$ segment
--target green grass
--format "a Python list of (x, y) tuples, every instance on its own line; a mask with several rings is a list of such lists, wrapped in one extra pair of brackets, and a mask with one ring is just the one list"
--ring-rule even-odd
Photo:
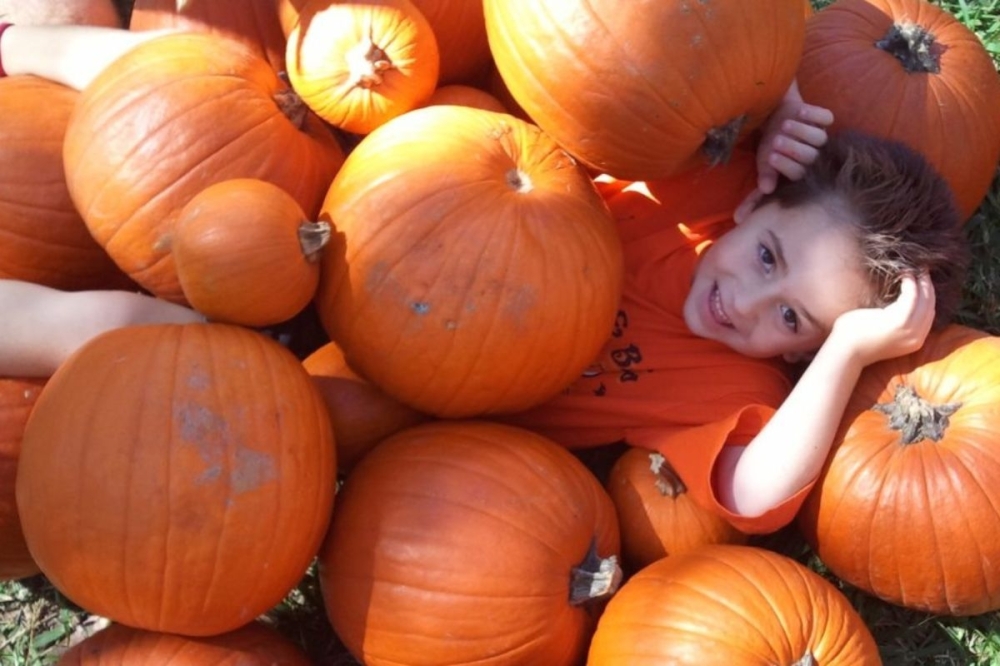
[[(755, 542), (786, 554), (822, 573), (837, 586), (860, 613), (875, 638), (886, 666), (1000, 666), (1000, 612), (965, 618), (939, 617), (886, 604), (836, 579), (809, 550), (791, 527)], [(41, 575), (20, 581), (0, 582), (0, 666), (42, 666), (55, 663), (61, 650), (103, 626), (103, 620), (83, 612), (57, 592)], [(958, 321), (1000, 335), (1000, 213), (1000, 178), (966, 228), (974, 256)], [(301, 645), (318, 665), (348, 666), (356, 663), (344, 650), (326, 622), (314, 568), (282, 603), (265, 616), (264, 620)], [(939, 0), (934, 3), (944, 7), (978, 34), (990, 54), (1000, 64), (1000, 0)], [(813, 0), (818, 9), (829, 4), (829, 0)]]

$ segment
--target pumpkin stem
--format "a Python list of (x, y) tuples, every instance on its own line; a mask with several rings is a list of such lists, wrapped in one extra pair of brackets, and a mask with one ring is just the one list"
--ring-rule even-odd
[(706, 138), (701, 147), (702, 153), (713, 167), (728, 162), (744, 125), (748, 119), (745, 113), (722, 126), (709, 129), (706, 134)]
[(308, 111), (306, 104), (301, 98), (291, 87), (277, 91), (273, 97), (280, 110), (296, 128), (301, 129), (304, 127), (305, 121)]
[(528, 193), (533, 189), (533, 185), (530, 176), (518, 168), (513, 168), (506, 172), (506, 182), (511, 188), (520, 193)]
[(897, 59), (906, 71), (912, 73), (929, 73), (938, 74), (940, 70), (940, 55), (946, 48), (935, 42), (935, 36), (916, 23), (908, 23), (893, 24), (884, 37), (875, 43), (876, 47), (888, 53)]
[(303, 254), (309, 262), (314, 262), (318, 260), (320, 256), (320, 252), (329, 241), (331, 234), (331, 227), (329, 223), (324, 221), (315, 222), (307, 221), (301, 224), (298, 230), (298, 237)]
[(936, 442), (942, 439), (949, 423), (949, 416), (955, 413), (961, 406), (961, 402), (938, 405), (934, 405), (922, 399), (912, 387), (901, 384), (896, 387), (893, 400), (887, 403), (880, 403), (873, 406), (872, 410), (885, 414), (889, 417), (889, 428), (900, 431), (902, 443), (906, 445), (913, 444), (928, 439)]
[(370, 36), (363, 39), (360, 43), (346, 53), (345, 58), (347, 62), (350, 74), (350, 78), (346, 84), (350, 87), (360, 87), (369, 89), (383, 83), (382, 72), (391, 69), (393, 65), (384, 51), (374, 44)]
[(570, 605), (579, 606), (594, 601), (609, 597), (615, 593), (621, 583), (623, 575), (616, 556), (612, 555), (606, 558), (601, 558), (597, 552), (596, 539), (593, 539), (587, 554), (583, 562), (572, 570), (570, 589)]
[(655, 486), (660, 493), (671, 498), (675, 498), (687, 491), (687, 488), (675, 471), (666, 461), (665, 457), (661, 454), (655, 452), (649, 454), (650, 464), (650, 469), (656, 477)]
[(814, 656), (808, 652), (802, 656), (802, 658), (790, 665), (793, 666), (818, 666), (818, 663)]

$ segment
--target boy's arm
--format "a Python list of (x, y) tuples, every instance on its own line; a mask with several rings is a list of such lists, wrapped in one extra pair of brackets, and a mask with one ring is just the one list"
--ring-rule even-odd
[(48, 377), (69, 354), (93, 337), (110, 329), (139, 324), (204, 322), (202, 315), (186, 307), (139, 293), (124, 291), (95, 291), (65, 292), (28, 282), (2, 279), (0, 286), (0, 377)]
[(935, 305), (934, 288), (928, 275), (904, 277), (899, 298), (887, 307), (855, 310), (844, 314), (836, 322), (829, 336), (780, 408), (747, 447), (727, 447), (717, 462), (714, 481), (721, 503), (732, 512), (747, 516), (759, 516), (786, 500), (814, 479), (822, 468), (850, 397), (864, 367), (879, 360), (900, 356), (921, 348), (933, 322)]

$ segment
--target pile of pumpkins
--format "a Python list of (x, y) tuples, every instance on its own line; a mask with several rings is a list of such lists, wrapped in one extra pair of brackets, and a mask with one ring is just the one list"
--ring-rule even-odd
[[(277, 0), (272, 2), (135, 0), (130, 29), (180, 28), (129, 50), (79, 92), (29, 75), (0, 80), (0, 275), (68, 290), (135, 288), (203, 312), (212, 323), (119, 328), (88, 341), (48, 379), (0, 378), (0, 579), (43, 573), (67, 598), (114, 624), (65, 653), (62, 664), (97, 664), (104, 654), (145, 663), (217, 663), (236, 653), (259, 663), (308, 663), (300, 648), (255, 621), (294, 588), (316, 557), (327, 617), (348, 650), (364, 664), (634, 664), (657, 663), (878, 664), (878, 649), (863, 621), (833, 584), (792, 559), (760, 547), (694, 503), (661, 455), (638, 449), (625, 450), (604, 479), (555, 442), (489, 418), (535, 406), (562, 391), (587, 367), (612, 328), (625, 270), (614, 221), (593, 184), (595, 175), (650, 181), (725, 159), (736, 143), (748, 142), (795, 78), (806, 100), (833, 109), (838, 123), (904, 140), (924, 152), (950, 183), (966, 218), (983, 199), (1000, 156), (1000, 78), (975, 34), (925, 0), (839, 0), (817, 13), (800, 0), (622, 3), (605, 0)], [(921, 352), (870, 367), (862, 378), (820, 480), (799, 517), (801, 531), (834, 575), (888, 602), (937, 613), (974, 614), (1000, 608), (1000, 531), (995, 373), (1000, 342), (985, 333), (954, 325), (933, 334)], [(299, 357), (260, 331), (314, 310), (326, 336)]]

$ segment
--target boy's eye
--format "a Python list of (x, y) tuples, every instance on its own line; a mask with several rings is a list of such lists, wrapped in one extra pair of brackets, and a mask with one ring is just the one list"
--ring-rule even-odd
[(783, 305), (781, 307), (781, 314), (783, 322), (786, 326), (794, 332), (797, 332), (799, 326), (797, 315), (794, 310), (787, 306)]
[(759, 254), (759, 258), (766, 268), (769, 268), (773, 267), (775, 263), (775, 259), (773, 254), (767, 246), (760, 244), (758, 252)]

